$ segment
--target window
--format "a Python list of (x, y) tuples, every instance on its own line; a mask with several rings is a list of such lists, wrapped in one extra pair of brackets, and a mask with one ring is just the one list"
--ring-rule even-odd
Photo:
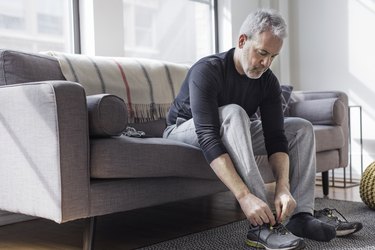
[(192, 63), (204, 56), (214, 53), (214, 40), (215, 34), (213, 18), (213, 0), (145, 0), (141, 1), (133, 0), (123, 0), (124, 29), (124, 55), (130, 57), (141, 57), (152, 58), (183, 63)]
[(0, 47), (6, 49), (12, 49), (33, 52), (52, 50), (67, 52), (73, 52), (72, 1), (62, 0), (0, 0)]

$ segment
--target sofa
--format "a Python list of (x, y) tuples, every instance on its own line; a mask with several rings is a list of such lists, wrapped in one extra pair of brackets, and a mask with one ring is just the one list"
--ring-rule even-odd
[[(45, 218), (59, 223), (86, 218), (84, 237), (84, 249), (91, 249), (96, 216), (146, 207), (223, 192), (228, 190), (215, 175), (198, 148), (182, 143), (162, 138), (162, 133), (165, 127), (165, 114), (189, 67), (185, 65), (139, 58), (115, 58), (54, 53), (29, 53), (3, 49), (0, 53), (0, 210)], [(328, 194), (328, 170), (348, 166), (348, 100), (345, 93), (338, 91), (293, 91), (286, 102), (286, 116), (302, 117), (312, 122), (316, 135), (317, 173), (323, 172), (324, 193)], [(273, 182), (272, 173), (261, 167), (265, 182)], [(260, 166), (267, 166), (266, 157), (258, 157)]]

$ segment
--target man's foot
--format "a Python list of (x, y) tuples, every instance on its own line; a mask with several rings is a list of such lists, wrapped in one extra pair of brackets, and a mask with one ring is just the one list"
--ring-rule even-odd
[[(330, 224), (335, 227), (337, 236), (346, 236), (354, 233), (362, 229), (362, 223), (358, 222), (348, 222), (346, 218), (339, 212), (335, 209), (324, 208), (324, 209), (316, 211), (314, 211), (314, 217), (326, 223)], [(339, 215), (340, 215), (343, 220), (339, 219), (334, 213), (335, 212)]]
[(278, 224), (271, 226), (268, 224), (263, 224), (265, 225), (253, 227), (251, 224), (247, 235), (246, 244), (249, 246), (257, 248), (264, 248), (268, 250), (285, 249), (283, 250), (299, 249), (303, 249), (305, 246), (304, 239), (297, 237), (291, 233), (286, 229), (284, 225)]
[(319, 241), (323, 241), (328, 242), (336, 236), (336, 232), (335, 227), (327, 223), (321, 221), (315, 218), (309, 213), (300, 213), (293, 215), (286, 226), (288, 230), (297, 236), (314, 240)]

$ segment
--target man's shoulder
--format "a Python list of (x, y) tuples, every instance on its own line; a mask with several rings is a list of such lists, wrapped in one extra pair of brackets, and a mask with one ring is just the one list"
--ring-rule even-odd
[(201, 67), (208, 68), (206, 67), (214, 69), (216, 69), (214, 68), (221, 69), (227, 64), (228, 57), (232, 54), (232, 48), (231, 50), (224, 52), (211, 55), (204, 57), (195, 63), (192, 67), (196, 67), (201, 68)]
[(262, 83), (265, 85), (270, 85), (274, 86), (274, 85), (278, 86), (279, 84), (278, 80), (276, 76), (272, 71), (273, 70), (269, 69), (267, 71), (263, 73), (263, 74), (259, 79), (264, 82)]

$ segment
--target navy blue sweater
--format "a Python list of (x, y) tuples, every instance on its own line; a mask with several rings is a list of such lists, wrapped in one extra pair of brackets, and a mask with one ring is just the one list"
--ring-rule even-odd
[(200, 146), (208, 163), (210, 163), (219, 156), (228, 152), (221, 141), (218, 108), (228, 104), (238, 104), (245, 110), (250, 118), (260, 107), (260, 109), (266, 149), (269, 156), (276, 152), (284, 152), (288, 153), (288, 144), (284, 134), (283, 117), (281, 101), (281, 89), (277, 79), (269, 68), (259, 79), (251, 79), (244, 75), (240, 75), (235, 68), (233, 59), (234, 48), (226, 52), (206, 57), (201, 59), (191, 67), (184, 81), (180, 91), (173, 103), (167, 117), (167, 125), (175, 124), (177, 117), (187, 119), (194, 118), (194, 122)]

